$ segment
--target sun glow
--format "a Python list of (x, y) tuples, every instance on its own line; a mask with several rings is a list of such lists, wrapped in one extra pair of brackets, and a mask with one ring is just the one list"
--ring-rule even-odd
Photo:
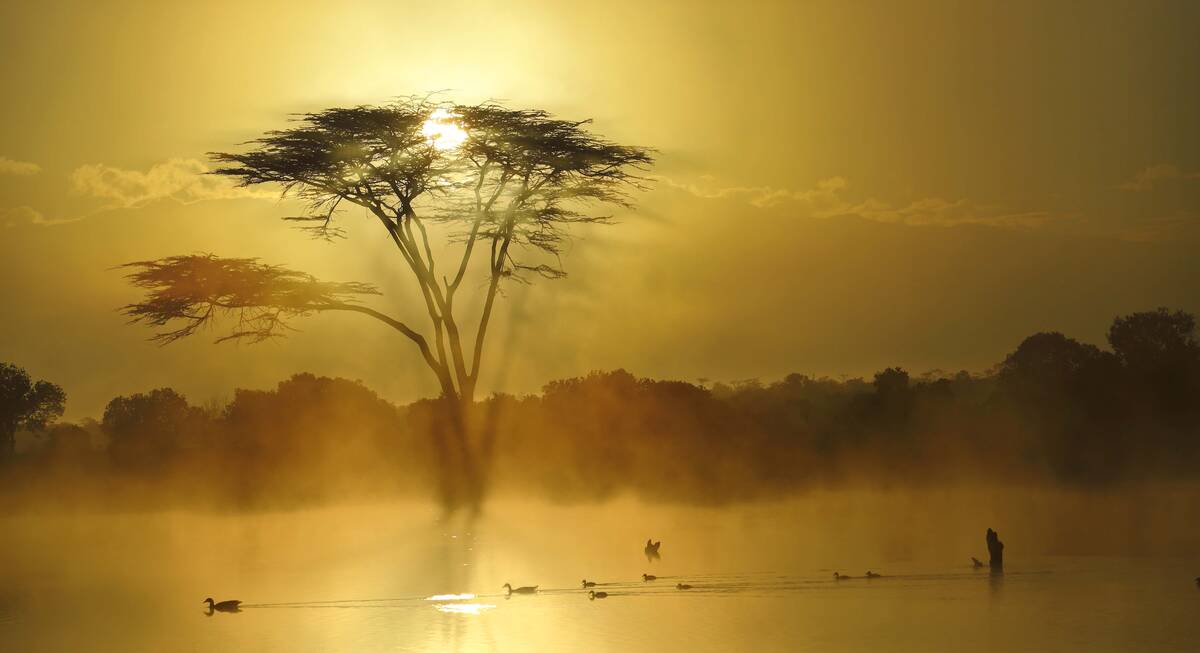
[(467, 139), (467, 132), (461, 128), (455, 120), (459, 116), (446, 109), (439, 107), (432, 112), (429, 117), (422, 125), (422, 134), (430, 145), (440, 151), (446, 151), (458, 148)]

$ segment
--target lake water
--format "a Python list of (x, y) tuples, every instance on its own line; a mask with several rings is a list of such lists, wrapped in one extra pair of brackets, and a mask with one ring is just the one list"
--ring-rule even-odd
[[(97, 514), (32, 513), (0, 517), (0, 651), (464, 651), (992, 651), (1195, 651), (1200, 640), (1200, 558), (1174, 555), (1104, 556), (1045, 555), (1046, 542), (1022, 544), (1035, 525), (993, 523), (1007, 543), (1007, 572), (1000, 577), (970, 567), (969, 556), (983, 557), (983, 532), (969, 519), (954, 519), (941, 530), (867, 501), (863, 510), (881, 515), (882, 528), (865, 524), (860, 514), (817, 499), (718, 509), (655, 507), (624, 501), (582, 507), (500, 500), (480, 520), (444, 519), (427, 506), (394, 504), (237, 515), (187, 513)], [(206, 597), (244, 600), (241, 613), (207, 615), (201, 601)], [(647, 562), (641, 548), (648, 536), (663, 540), (661, 561)], [(610, 597), (591, 602), (579, 585), (582, 578), (598, 581)], [(537, 595), (505, 597), (501, 584), (540, 585)], [(833, 570), (860, 576), (869, 568), (885, 577), (834, 581)], [(973, 527), (959, 538), (946, 533), (969, 521)], [(911, 525), (910, 538), (897, 533), (897, 522)], [(660, 576), (656, 582), (642, 582), (645, 572)], [(677, 581), (694, 585), (692, 590), (675, 590)]]

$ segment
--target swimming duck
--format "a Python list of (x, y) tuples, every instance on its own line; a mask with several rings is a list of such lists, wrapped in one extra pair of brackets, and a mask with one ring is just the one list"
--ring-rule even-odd
[(581, 581), (582, 587), (583, 588), (588, 588), (596, 586), (597, 582), (588, 581), (585, 579)]
[(228, 600), (219, 602), (215, 602), (211, 597), (206, 599), (202, 602), (208, 604), (208, 609), (210, 613), (214, 611), (227, 612), (236, 612), (240, 611), (240, 600)]
[(869, 570), (868, 570), (865, 575), (866, 578), (877, 578), (881, 577), (881, 574), (875, 573)]
[(509, 595), (514, 594), (533, 594), (537, 592), (538, 586), (525, 586), (514, 588), (507, 582), (503, 586)]
[(689, 584), (679, 583), (678, 582), (676, 586), (677, 590), (685, 590), (692, 589), (693, 586)]
[(592, 600), (599, 599), (603, 599), (608, 597), (608, 593), (603, 591), (598, 592), (594, 591), (589, 591), (589, 599)]
[(844, 580), (851, 579), (854, 577), (846, 575), (842, 575), (838, 572), (835, 571), (833, 575), (835, 580)]
[(645, 572), (642, 576), (644, 582), (653, 581), (653, 580), (657, 580), (657, 576), (653, 575), (645, 574)]

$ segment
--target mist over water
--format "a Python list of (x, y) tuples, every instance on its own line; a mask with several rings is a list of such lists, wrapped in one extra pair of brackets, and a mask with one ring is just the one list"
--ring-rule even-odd
[[(1200, 566), (1196, 487), (1162, 487), (1118, 495), (1005, 488), (983, 489), (822, 491), (787, 500), (718, 507), (689, 507), (643, 503), (631, 498), (569, 506), (510, 496), (493, 499), (481, 517), (446, 516), (433, 504), (410, 502), (346, 505), (277, 512), (10, 513), (2, 518), (5, 535), (0, 550), (0, 649), (29, 651), (92, 650), (302, 651), (351, 650), (570, 650), (584, 641), (592, 650), (878, 650), (934, 650), (953, 640), (975, 650), (1188, 650), (1200, 630), (1194, 618), (1200, 595), (1192, 580)], [(970, 556), (986, 558), (983, 533), (995, 527), (1006, 544), (1006, 573), (1000, 578), (970, 567)], [(243, 600), (241, 613), (205, 615), (202, 598)], [(641, 548), (647, 538), (663, 541), (661, 561), (647, 562)], [(505, 597), (501, 585), (540, 585), (538, 595)], [(590, 602), (579, 580), (595, 580), (610, 597)], [(834, 570), (860, 578), (833, 582)], [(869, 580), (860, 577), (869, 569), (885, 576)], [(677, 581), (694, 585), (692, 590), (674, 590)], [(643, 572), (660, 578), (643, 583)]]

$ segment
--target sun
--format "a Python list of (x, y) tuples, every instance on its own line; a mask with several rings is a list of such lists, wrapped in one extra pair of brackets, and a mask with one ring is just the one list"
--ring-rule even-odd
[(468, 136), (466, 131), (461, 128), (455, 119), (460, 116), (444, 108), (439, 107), (433, 111), (423, 124), (421, 132), (429, 144), (439, 151), (446, 151), (453, 150), (461, 146)]

